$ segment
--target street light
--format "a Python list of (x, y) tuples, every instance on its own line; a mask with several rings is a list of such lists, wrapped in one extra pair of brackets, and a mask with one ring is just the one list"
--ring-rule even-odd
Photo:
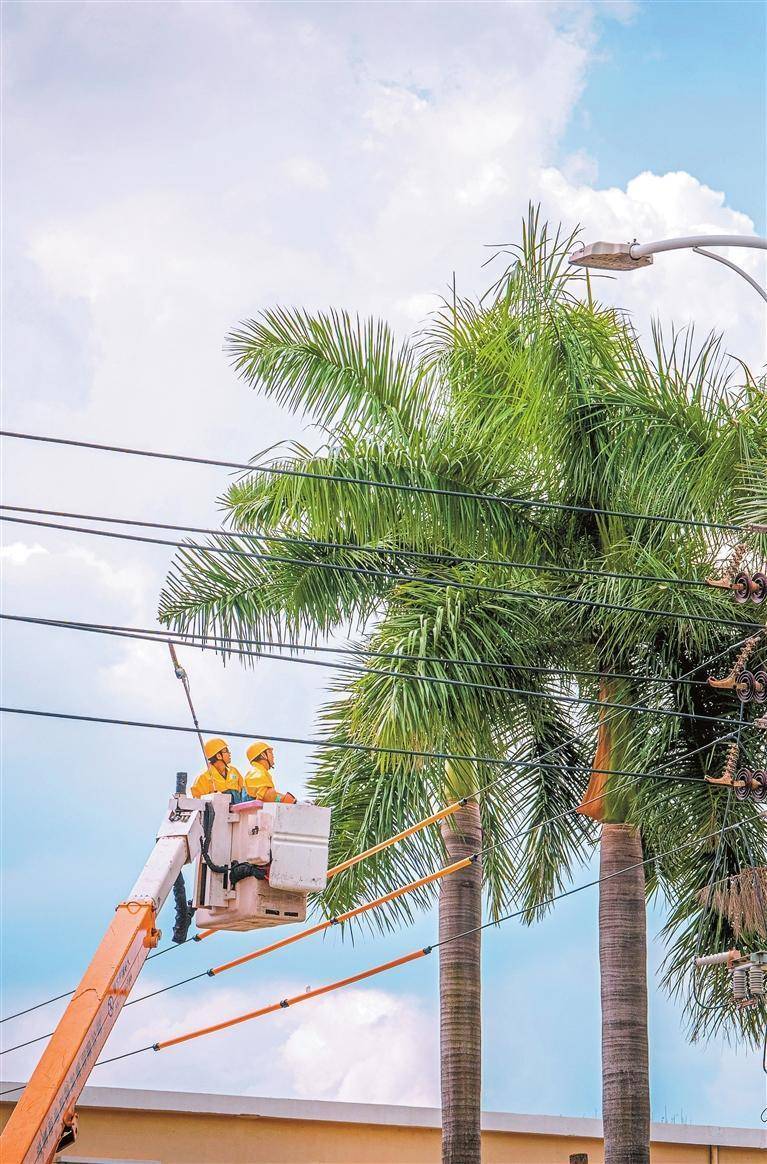
[(687, 249), (724, 264), (742, 276), (767, 303), (767, 291), (739, 266), (723, 256), (705, 248), (711, 246), (742, 247), (767, 251), (767, 239), (738, 235), (701, 235), (662, 240), (644, 244), (635, 241), (631, 243), (611, 243), (602, 241), (577, 247), (569, 256), (570, 263), (584, 268), (614, 271), (627, 271), (652, 264), (654, 254), (666, 251)]

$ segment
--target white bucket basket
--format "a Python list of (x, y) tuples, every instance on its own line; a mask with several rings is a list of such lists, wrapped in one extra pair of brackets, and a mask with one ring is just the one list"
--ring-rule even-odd
[(213, 801), (215, 813), (209, 852), (212, 863), (219, 865), (241, 862), (262, 866), (267, 874), (266, 880), (247, 875), (234, 886), (225, 888), (223, 875), (212, 872), (201, 860), (198, 866), (195, 898), (197, 927), (203, 929), (249, 930), (305, 920), (307, 893), (323, 890), (326, 884), (331, 810), (308, 804), (262, 803), (255, 800), (231, 807), (225, 793), (204, 798)]

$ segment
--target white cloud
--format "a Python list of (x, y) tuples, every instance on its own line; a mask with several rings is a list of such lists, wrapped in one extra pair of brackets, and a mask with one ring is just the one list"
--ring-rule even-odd
[(21, 542), (15, 542), (0, 548), (0, 559), (6, 561), (15, 566), (23, 566), (33, 557), (39, 554), (46, 554), (48, 551), (42, 546), (38, 544), (31, 545)]
[(583, 150), (579, 150), (567, 156), (562, 166), (562, 173), (570, 184), (582, 184), (594, 185), (598, 175), (598, 164), (596, 159)]
[[(541, 174), (541, 190), (546, 210), (583, 226), (584, 239), (628, 241), (637, 238), (643, 241), (705, 233), (754, 235), (754, 227), (749, 217), (729, 207), (722, 192), (711, 189), (688, 173), (639, 174), (623, 188), (594, 189), (583, 183), (570, 182), (561, 171), (549, 168)], [(708, 259), (687, 251), (657, 255), (654, 265), (630, 275), (599, 281), (595, 293), (632, 311), (641, 330), (647, 335), (650, 317), (660, 318), (666, 325), (695, 323), (702, 339), (708, 330), (723, 331), (727, 349), (753, 363), (757, 371), (765, 358), (764, 304), (742, 279)], [(767, 262), (760, 252), (741, 249), (730, 256), (763, 283), (767, 277)]]
[(350, 1101), (434, 1105), (437, 1101), (434, 1015), (426, 1015), (423, 1006), (414, 1000), (377, 989), (359, 989), (334, 995), (301, 1022), (284, 1043), (279, 1059), (292, 1078), (297, 1094)]
[(330, 184), (329, 177), (326, 170), (317, 162), (308, 158), (296, 157), (288, 160), (284, 166), (284, 171), (287, 178), (297, 186), (316, 191), (326, 190)]
[[(167, 1089), (194, 1086), (204, 1079), (206, 1090), (276, 1096), (331, 1099), (340, 1101), (434, 1105), (438, 1103), (436, 1027), (434, 1011), (415, 998), (373, 987), (353, 987), (157, 1053), (152, 1052), (98, 1069), (91, 1081), (102, 1085), (135, 1085)], [(302, 992), (303, 986), (296, 980), (272, 978), (258, 982), (257, 991), (210, 981), (197, 990), (186, 989), (143, 1002), (124, 1011), (101, 1057), (107, 1058), (209, 1025)], [(8, 1047), (50, 1029), (53, 1008), (44, 1015), (34, 1014), (14, 1023), (12, 1039), (4, 1035)], [(9, 1054), (2, 1069), (5, 1078), (24, 1078), (36, 1061), (41, 1049), (40, 1045)], [(162, 983), (148, 976), (136, 986), (135, 997), (157, 988)], [(232, 1064), (248, 1065), (233, 1082)]]

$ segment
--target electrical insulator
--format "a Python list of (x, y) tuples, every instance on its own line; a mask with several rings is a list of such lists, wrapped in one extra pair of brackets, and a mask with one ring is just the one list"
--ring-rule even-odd
[(764, 970), (761, 966), (751, 965), (748, 969), (748, 985), (749, 991), (752, 996), (761, 996), (764, 994), (765, 980), (765, 975)]
[(752, 575), (751, 582), (751, 601), (756, 604), (761, 604), (767, 600), (767, 576), (762, 572), (757, 572)]
[(746, 967), (736, 967), (732, 972), (732, 989), (735, 1000), (739, 1002), (746, 1001), (749, 996), (749, 992), (748, 973)]
[(737, 678), (735, 684), (735, 690), (737, 697), (741, 702), (746, 703), (750, 702), (754, 698), (755, 692), (755, 677), (753, 673), (745, 669)]
[(754, 774), (751, 770), (743, 768), (738, 771), (736, 776), (735, 793), (736, 800), (743, 801), (748, 800), (751, 796), (752, 790), (755, 785), (754, 778)]
[(748, 571), (740, 571), (732, 581), (732, 586), (733, 596), (736, 603), (743, 604), (747, 602), (751, 594), (751, 577)]

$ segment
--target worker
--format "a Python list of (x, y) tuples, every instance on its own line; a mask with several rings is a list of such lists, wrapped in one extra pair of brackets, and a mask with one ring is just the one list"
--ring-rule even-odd
[(233, 803), (239, 803), (243, 797), (244, 784), (241, 774), (231, 763), (231, 753), (226, 741), (220, 738), (213, 738), (204, 743), (204, 752), (209, 764), (208, 769), (195, 780), (191, 791), (193, 796), (199, 798), (209, 793), (226, 792), (231, 794)]
[(265, 741), (256, 741), (247, 748), (246, 754), (251, 766), (244, 779), (245, 794), (249, 798), (266, 802), (279, 802), (292, 804), (296, 803), (296, 798), (289, 792), (279, 793), (275, 787), (271, 772), (275, 762), (274, 752), (271, 746)]

